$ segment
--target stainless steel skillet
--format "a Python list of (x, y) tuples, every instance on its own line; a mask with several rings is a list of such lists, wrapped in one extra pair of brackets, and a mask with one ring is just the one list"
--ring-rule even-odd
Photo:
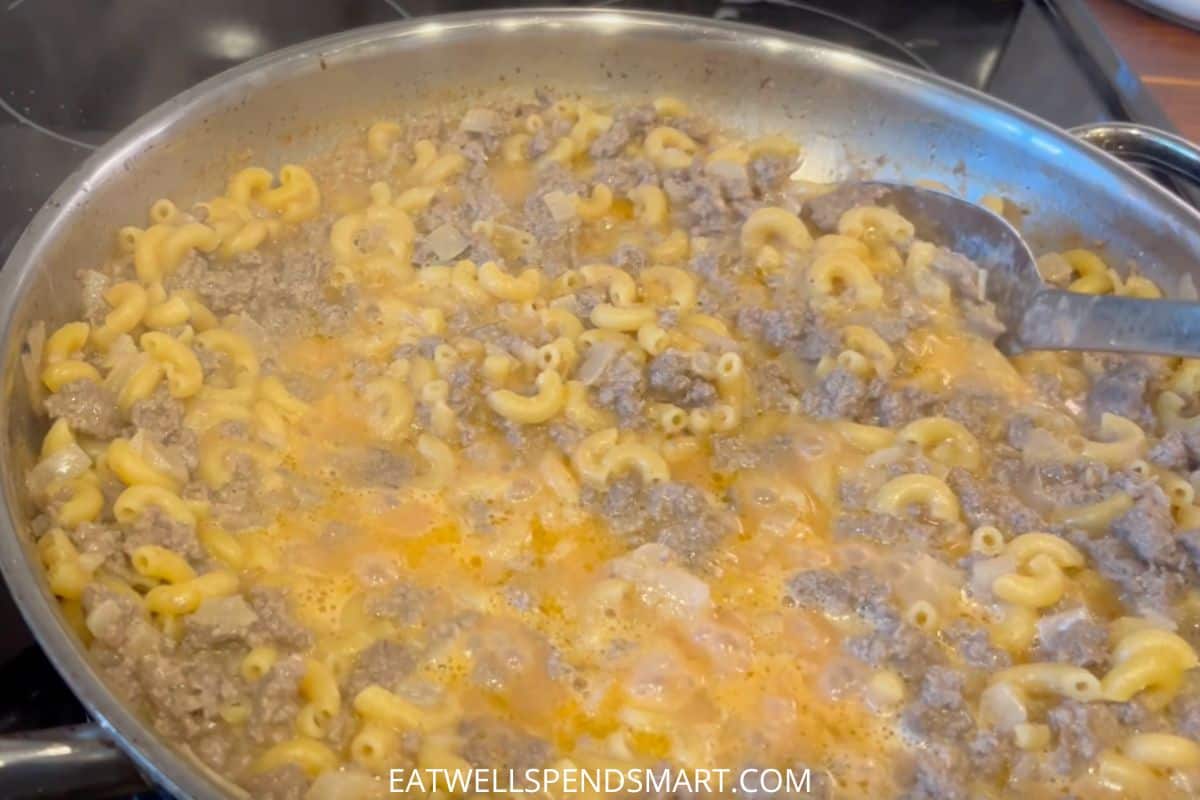
[[(42, 431), (30, 410), (18, 356), (32, 320), (62, 321), (78, 313), (75, 270), (94, 264), (118, 226), (139, 218), (156, 197), (197, 197), (217, 189), (248, 147), (270, 166), (302, 157), (371, 120), (437, 105), (469, 104), (482, 95), (547, 86), (615, 99), (666, 93), (680, 95), (699, 109), (751, 131), (786, 131), (807, 145), (803, 177), (824, 181), (868, 175), (894, 180), (934, 179), (975, 198), (986, 192), (1000, 193), (1029, 210), (1024, 230), (1038, 247), (1100, 242), (1116, 257), (1134, 259), (1171, 294), (1193, 297), (1200, 261), (1200, 216), (1120, 162), (1064, 132), (983, 95), (911, 70), (795, 36), (708, 20), (634, 12), (559, 10), (459, 15), (363, 29), (281, 51), (209, 80), (141, 119), (103, 148), (65, 182), (32, 222), (0, 274), (0, 321), (5, 333), (0, 368), (4, 383), (0, 468), (6, 509), (0, 516), (0, 568), (43, 648), (103, 727), (70, 740), (57, 732), (39, 741), (0, 742), (0, 796), (20, 797), (32, 758), (58, 778), (75, 776), (82, 785), (114, 766), (110, 741), (125, 750), (149, 779), (181, 798), (228, 797), (233, 791), (159, 738), (99, 680), (49, 594), (30, 544), (23, 479)], [(1143, 141), (1156, 141), (1154, 132), (1138, 131)]]

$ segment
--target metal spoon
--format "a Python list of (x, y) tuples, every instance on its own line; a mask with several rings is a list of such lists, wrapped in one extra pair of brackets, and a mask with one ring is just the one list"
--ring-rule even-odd
[(885, 182), (861, 182), (845, 188), (853, 190), (859, 187), (874, 194), (874, 204), (893, 208), (912, 222), (919, 237), (964, 255), (987, 271), (986, 294), (1007, 330), (996, 344), (1008, 354), (1031, 350), (1084, 350), (1200, 357), (1200, 303), (1069, 292), (1046, 285), (1038, 271), (1034, 255), (1017, 230), (1004, 219), (982, 207), (937, 190)]

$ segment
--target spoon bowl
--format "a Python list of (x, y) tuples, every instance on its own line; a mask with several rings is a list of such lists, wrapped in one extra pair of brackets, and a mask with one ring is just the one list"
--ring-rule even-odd
[(893, 208), (913, 223), (917, 236), (969, 258), (986, 272), (986, 298), (995, 305), (997, 317), (1007, 328), (996, 344), (1006, 353), (1013, 354), (1029, 350), (1082, 350), (1200, 357), (1200, 303), (1071, 292), (1047, 285), (1041, 275), (1029, 245), (1006, 219), (980, 206), (936, 189), (871, 180), (846, 186), (847, 191), (868, 193), (877, 205)]

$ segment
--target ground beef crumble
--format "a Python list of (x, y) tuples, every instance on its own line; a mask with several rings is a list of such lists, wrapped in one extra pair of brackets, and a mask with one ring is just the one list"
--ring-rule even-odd
[[(543, 90), (452, 117), (438, 111), (405, 119), (380, 152), (349, 143), (311, 162), (322, 200), (313, 217), (276, 226), (289, 179), (250, 192), (246, 222), (267, 223), (270, 239), (255, 249), (187, 248), (148, 293), (150, 304), (185, 301), (187, 320), (166, 327), (151, 318), (107, 342), (113, 286), (139, 277), (130, 247), (78, 272), (90, 341), (71, 357), (88, 377), (59, 386), (32, 370), (34, 404), (71, 436), (29, 481), (37, 508), (31, 536), (49, 566), (65, 552), (93, 579), (77, 599), (63, 570), (51, 582), (72, 621), (84, 626), (96, 671), (159, 732), (261, 800), (331, 798), (332, 778), (365, 779), (348, 755), (367, 722), (354, 700), (370, 686), (396, 694), (396, 708), (427, 720), (392, 731), (395, 766), (412, 766), (431, 753), (519, 776), (595, 748), (669, 769), (673, 755), (733, 744), (739, 770), (768, 766), (766, 752), (813, 761), (815, 797), (832, 797), (868, 765), (907, 799), (951, 800), (1074, 790), (1099, 757), (1138, 732), (1171, 732), (1200, 742), (1200, 671), (1188, 670), (1173, 698), (1142, 691), (1127, 702), (1085, 703), (1037, 692), (1022, 713), (1050, 731), (1044, 749), (1020, 750), (991, 679), (1007, 667), (1042, 661), (1106, 676), (1122, 625), (1159, 625), (1200, 648), (1194, 590), (1200, 586), (1200, 532), (1183, 486), (1200, 486), (1200, 436), (1155, 411), (1163, 390), (1186, 385), (1174, 359), (1108, 354), (1029, 354), (1005, 374), (954, 362), (959, 347), (988, 361), (1003, 331), (980, 265), (938, 243), (893, 241), (872, 229), (855, 242), (833, 238), (851, 208), (888, 202), (879, 188), (850, 183), (829, 190), (793, 177), (798, 160), (765, 139), (743, 139), (703, 116), (648, 103), (610, 106)], [(764, 676), (770, 658), (830, 704), (863, 702), (895, 738), (867, 763), (845, 750), (777, 739), (781, 722), (823, 719), (784, 691), (732, 716), (715, 690)], [(1004, 642), (994, 578), (1030, 566), (972, 546), (972, 530), (993, 525), (1007, 542), (1029, 531), (1062, 537), (1085, 556), (1067, 569), (1062, 597), (1036, 613), (1027, 647)], [(880, 304), (828, 303), (812, 284), (815, 261), (842, 246), (868, 266), (884, 297)], [(897, 510), (879, 501), (886, 482), (917, 474), (946, 484), (957, 512), (937, 519), (919, 501)], [(923, 417), (947, 417), (968, 430), (979, 462), (889, 433)], [(262, 771), (255, 762), (267, 748), (310, 733), (340, 764), (319, 776), (291, 763)], [(775, 252), (757, 252), (744, 222), (766, 206), (796, 214), (815, 243), (771, 240)], [(627, 302), (580, 278), (589, 264), (614, 265), (639, 287), (627, 319), (600, 330), (598, 308)], [(1110, 414), (1133, 420), (1145, 433), (1135, 461), (1086, 455), (1081, 442), (1104, 440)], [(195, 352), (202, 386), (188, 386), (182, 366), (138, 353), (151, 326)], [(501, 413), (505, 389), (527, 401), (559, 377), (561, 409), (543, 423)], [(170, 551), (213, 592), (189, 594), (133, 557), (153, 547)], [(658, 303), (648, 269), (681, 268), (695, 279), (695, 298)], [(869, 329), (892, 349), (894, 364), (855, 360), (848, 325)], [(580, 451), (590, 436), (637, 446), (646, 469)], [(332, 671), (340, 706), (329, 718), (307, 717), (321, 666)], [(113, 467), (108, 442), (127, 439), (147, 463), (136, 475)], [(178, 220), (224, 228), (217, 202), (180, 205)], [(1073, 518), (1068, 509), (1107, 500), (1124, 504), (1102, 525)], [(213, 327), (246, 338), (254, 364), (211, 344)], [(711, 365), (728, 352), (742, 357), (745, 384), (718, 380)], [(666, 220), (646, 227), (639, 193), (663, 192)], [(536, 293), (483, 278), (489, 261), (509, 280), (536, 270)], [(671, 127), (690, 139), (659, 153), (645, 141), (651, 130)], [(149, 362), (154, 390), (132, 395), (124, 369)], [(720, 406), (739, 414), (733, 429), (707, 430), (702, 421)], [(164, 613), (146, 598), (177, 592), (186, 611)], [(46, 368), (37, 331), (28, 340), (29, 367)], [(685, 410), (684, 431), (660, 421), (665, 405)], [(584, 209), (608, 189), (612, 206), (598, 218)], [(350, 246), (337, 239), (360, 210)], [(450, 174), (431, 178), (430, 160)]]

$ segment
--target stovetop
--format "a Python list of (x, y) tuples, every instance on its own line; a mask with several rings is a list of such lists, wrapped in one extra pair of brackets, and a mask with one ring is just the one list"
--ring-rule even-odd
[[(359, 26), (436, 13), (492, 7), (526, 7), (546, 4), (525, 2), (485, 3), (449, 0), (207, 0), (203, 3), (166, 3), (143, 0), (86, 4), (73, 0), (0, 0), (0, 263), (6, 257), (25, 225), (51, 192), (89, 153), (140, 115), (197, 82), (245, 60), (297, 42)], [(668, 0), (664, 2), (600, 2), (592, 5), (670, 10), (762, 25), (809, 35), (906, 63), (978, 88), (1065, 127), (1101, 120), (1129, 120), (1169, 128), (1164, 115), (1105, 39), (1081, 0), (929, 0), (919, 4), (874, 0)], [(34, 643), (6, 591), (0, 590), (0, 686), (22, 688), (0, 694), (0, 734), (83, 721), (85, 714)]]

